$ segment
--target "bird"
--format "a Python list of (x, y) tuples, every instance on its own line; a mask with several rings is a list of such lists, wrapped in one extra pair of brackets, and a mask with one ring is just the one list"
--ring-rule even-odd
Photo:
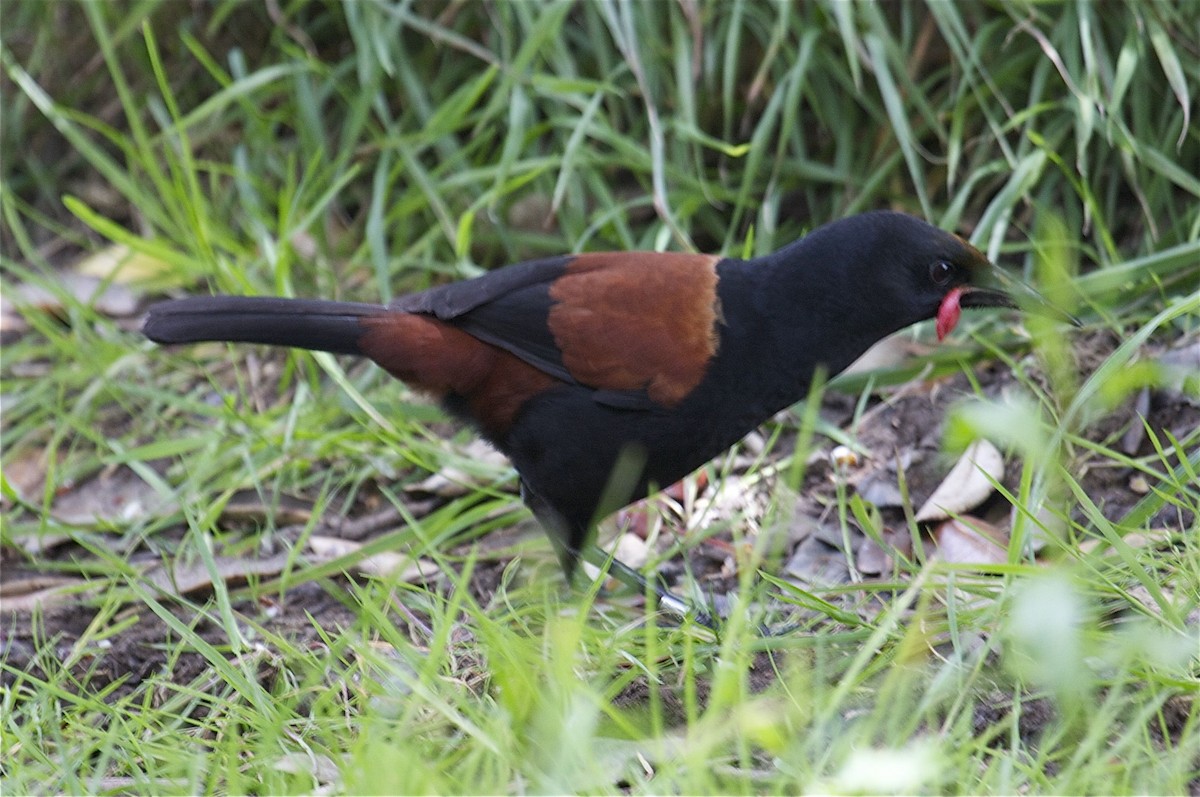
[[(464, 420), (511, 460), (519, 476), (520, 496), (552, 540), (569, 582), (599, 520), (659, 488), (669, 486), (728, 449), (770, 417), (806, 397), (816, 373), (835, 376), (881, 338), (932, 318), (940, 341), (954, 329), (964, 308), (1017, 307), (1015, 285), (1026, 295), (1022, 306), (1055, 312), (1036, 292), (1007, 277), (967, 240), (908, 214), (883, 210), (856, 214), (825, 224), (771, 254), (747, 259), (681, 252), (591, 252), (542, 258), (502, 267), (472, 279), (444, 284), (382, 304), (272, 297), (196, 296), (151, 305), (141, 331), (158, 345), (218, 341), (271, 345), (366, 357), (403, 382), (439, 401), (450, 414)], [(685, 614), (690, 608), (656, 584), (659, 598)], [(619, 576), (632, 572), (614, 561)]]

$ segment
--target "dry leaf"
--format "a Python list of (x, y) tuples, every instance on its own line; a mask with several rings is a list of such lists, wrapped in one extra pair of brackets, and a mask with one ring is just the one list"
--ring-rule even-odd
[(311, 501), (284, 494), (276, 496), (273, 504), (264, 503), (258, 490), (247, 489), (236, 491), (222, 509), (222, 517), (244, 520), (263, 520), (270, 519), (281, 525), (306, 523), (311, 519), (313, 506)]
[(114, 244), (87, 255), (75, 264), (75, 270), (78, 274), (99, 279), (111, 279), (119, 283), (128, 283), (142, 281), (157, 277), (170, 270), (171, 266), (168, 262), (146, 253), (133, 251), (125, 244)]
[(157, 517), (172, 513), (178, 508), (173, 499), (162, 495), (144, 481), (131, 468), (120, 466), (102, 471), (93, 478), (65, 492), (54, 501), (50, 511), (52, 517), (67, 525), (122, 524), (148, 517)]
[[(415, 485), (407, 486), (406, 491), (412, 493), (423, 493), (447, 498), (458, 497), (474, 491), (481, 481), (478, 469), (473, 473), (454, 465), (448, 465)], [(461, 452), (464, 460), (472, 461), (485, 468), (492, 467), (499, 469), (507, 466), (508, 460), (503, 454), (481, 439), (475, 439), (466, 445)]]
[[(6, 483), (21, 500), (30, 503), (39, 502), (44, 485), (47, 463), (44, 449), (27, 447), (22, 450), (18, 456), (6, 450), (3, 471), (3, 478)], [(9, 501), (1, 499), (6, 507)]]
[(914, 516), (920, 522), (945, 519), (969, 511), (984, 502), (993, 492), (992, 480), (999, 482), (1004, 476), (1003, 457), (993, 444), (983, 438), (972, 443), (942, 482)]
[[(1149, 530), (1145, 532), (1131, 533), (1122, 536), (1123, 541), (1132, 548), (1167, 545), (1172, 541), (1179, 532), (1171, 529), (1161, 528)], [(1084, 553), (1098, 552), (1107, 554), (1112, 550), (1107, 539), (1099, 538), (1091, 538), (1080, 543), (1079, 550)]]
[(705, 479), (697, 479), (695, 500), (690, 503), (685, 501), (682, 506), (685, 527), (689, 532), (727, 521), (734, 521), (746, 535), (756, 535), (760, 529), (772, 500), (772, 478), (761, 478), (766, 474), (764, 469), (753, 476), (729, 474), (709, 485)]
[[(393, 578), (406, 583), (425, 582), (440, 573), (440, 568), (429, 559), (414, 559), (410, 556), (391, 551), (382, 551), (359, 560), (355, 565), (356, 571), (365, 575)], [(317, 560), (328, 561), (350, 555), (360, 550), (364, 544), (345, 539), (315, 535), (308, 539), (308, 547)]]
[(937, 525), (933, 533), (938, 546), (937, 555), (941, 561), (958, 564), (1001, 564), (1008, 560), (1007, 546), (1008, 538), (1006, 534), (996, 527), (977, 518), (965, 516), (955, 519), (945, 520)]
[(75, 578), (33, 573), (14, 578), (8, 577), (0, 582), (0, 613), (22, 613), (76, 602), (85, 591), (80, 588), (88, 582)]
[[(139, 297), (129, 287), (116, 283), (106, 283), (98, 278), (79, 274), (63, 273), (55, 276), (59, 286), (79, 303), (92, 306), (96, 311), (111, 317), (125, 317), (133, 315), (138, 309)], [(62, 314), (65, 308), (61, 295), (42, 286), (28, 283), (16, 289), (17, 304), (30, 307), (47, 313)]]
[(1176, 393), (1193, 405), (1200, 404), (1200, 338), (1178, 345), (1156, 358), (1163, 371), (1162, 389)]
[(72, 537), (68, 534), (47, 532), (48, 533), (39, 533), (16, 535), (12, 536), (12, 544), (27, 555), (36, 556), (48, 553), (59, 546), (71, 541)]
[(1136, 454), (1145, 438), (1146, 429), (1143, 420), (1150, 415), (1150, 389), (1144, 386), (1138, 393), (1134, 401), (1134, 416), (1120, 441), (1121, 449), (1127, 454), (1131, 456)]
[[(186, 564), (175, 562), (168, 566), (159, 566), (146, 573), (144, 578), (150, 584), (165, 592), (182, 596), (192, 593), (211, 589), (214, 582), (213, 575), (203, 560), (195, 557)], [(263, 559), (246, 557), (214, 557), (216, 577), (226, 584), (241, 584), (253, 577), (266, 577), (278, 575), (287, 566), (289, 554), (283, 553)]]
[(309, 752), (285, 753), (275, 761), (273, 768), (278, 771), (294, 775), (307, 774), (315, 781), (319, 790), (327, 791), (340, 782), (341, 773), (338, 764), (332, 759), (326, 756)]
[(855, 566), (858, 571), (866, 575), (876, 576), (891, 570), (891, 556), (875, 540), (868, 536), (864, 538), (855, 555)]
[[(614, 558), (633, 569), (638, 570), (644, 567), (649, 559), (649, 548), (644, 540), (635, 533), (624, 533), (616, 540)], [(582, 562), (582, 567), (588, 578), (593, 580), (599, 576), (600, 572), (599, 568), (589, 562)], [(605, 551), (612, 551), (612, 546)]]
[(857, 494), (865, 501), (879, 508), (900, 507), (904, 506), (904, 497), (900, 490), (893, 472), (887, 468), (881, 468), (870, 475), (856, 487)]
[(843, 550), (823, 541), (819, 532), (804, 539), (797, 547), (785, 567), (786, 574), (801, 580), (805, 584), (835, 585), (848, 582), (850, 578), (849, 567)]

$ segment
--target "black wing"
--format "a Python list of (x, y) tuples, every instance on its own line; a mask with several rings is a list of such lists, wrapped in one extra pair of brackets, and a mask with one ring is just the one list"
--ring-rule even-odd
[(572, 256), (557, 256), (507, 266), (473, 279), (452, 283), (398, 298), (388, 306), (394, 310), (430, 315), (452, 324), (477, 338), (511, 353), (546, 373), (569, 383), (577, 383), (563, 364), (562, 353), (548, 325), (549, 312), (553, 302), (549, 294), (550, 286), (565, 273)]

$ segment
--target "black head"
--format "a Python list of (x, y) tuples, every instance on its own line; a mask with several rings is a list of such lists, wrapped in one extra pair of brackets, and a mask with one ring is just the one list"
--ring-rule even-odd
[(895, 212), (878, 212), (857, 216), (858, 225), (866, 227), (863, 236), (876, 251), (886, 253), (886, 263), (855, 261), (856, 278), (873, 285), (886, 302), (880, 306), (899, 316), (895, 319), (901, 328), (929, 318), (938, 318), (938, 338), (944, 337), (956, 325), (961, 306), (1016, 306), (1007, 294), (995, 289), (994, 267), (980, 251), (961, 238), (914, 217)]
[(882, 211), (856, 215), (824, 226), (803, 240), (808, 244), (830, 252), (827, 258), (842, 265), (842, 289), (849, 295), (841, 301), (847, 312), (856, 317), (860, 327), (871, 327), (879, 337), (918, 322), (936, 317), (939, 338), (946, 336), (958, 321), (961, 308), (984, 307), (1017, 307), (1012, 288), (1020, 288), (1023, 306), (1056, 312), (1031, 290), (1004, 276), (978, 249), (959, 237), (906, 214)]

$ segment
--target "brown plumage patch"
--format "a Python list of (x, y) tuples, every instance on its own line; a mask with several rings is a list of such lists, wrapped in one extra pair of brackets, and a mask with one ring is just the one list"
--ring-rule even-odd
[(716, 292), (718, 256), (673, 253), (602, 253), (577, 255), (568, 265), (566, 273), (552, 284), (549, 295), (555, 302), (549, 312), (548, 325), (561, 351), (564, 366), (578, 382), (597, 388), (611, 390), (646, 390), (651, 400), (669, 408), (676, 405), (700, 383), (718, 346), (717, 324), (720, 314)]
[(362, 352), (398, 379), (439, 399), (453, 395), (465, 399), (474, 417), (484, 432), (495, 439), (502, 438), (508, 431), (521, 407), (533, 396), (562, 383), (507, 352), (485, 343), (450, 325), (427, 316), (403, 313), (390, 313), (361, 319), (366, 331), (360, 341)]

